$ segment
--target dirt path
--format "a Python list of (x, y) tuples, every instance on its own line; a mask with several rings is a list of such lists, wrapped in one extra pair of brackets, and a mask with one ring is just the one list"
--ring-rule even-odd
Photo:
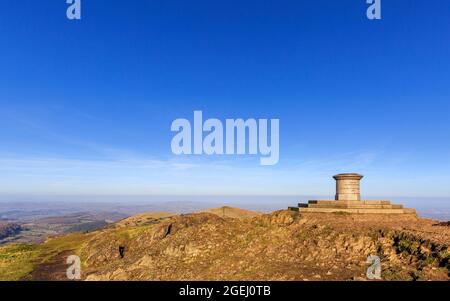
[(40, 264), (36, 266), (31, 274), (27, 276), (24, 280), (31, 281), (69, 281), (66, 275), (66, 271), (69, 266), (66, 261), (69, 256), (73, 254), (73, 251), (67, 250), (69, 251), (64, 251), (58, 254), (52, 258), (48, 262)]

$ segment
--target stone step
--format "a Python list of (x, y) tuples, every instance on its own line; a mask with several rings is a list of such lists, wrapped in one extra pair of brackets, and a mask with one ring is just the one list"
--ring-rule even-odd
[(307, 208), (347, 208), (352, 209), (350, 208), (357, 209), (401, 209), (404, 207), (401, 205), (376, 205), (356, 204), (334, 204), (330, 205), (324, 204), (308, 204)]
[(395, 204), (393, 204), (391, 205), (393, 209), (406, 209), (402, 206), (404, 205)]
[(391, 205), (390, 201), (384, 200), (369, 200), (353, 201), (333, 200), (311, 200), (307, 202), (309, 203), (307, 204), (357, 204), (376, 205)]
[(372, 209), (368, 208), (364, 209), (348, 208), (311, 208), (307, 207), (309, 208), (299, 208), (299, 212), (302, 213), (336, 213), (340, 212), (347, 213), (370, 214), (414, 214), (416, 213), (414, 209)]

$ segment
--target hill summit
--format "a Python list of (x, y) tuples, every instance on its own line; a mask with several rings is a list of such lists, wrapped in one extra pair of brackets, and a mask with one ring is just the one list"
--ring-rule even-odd
[(382, 280), (449, 280), (450, 238), (450, 228), (447, 224), (406, 215), (356, 215), (344, 213), (302, 213), (286, 210), (265, 214), (228, 207), (190, 214), (149, 213), (126, 219), (100, 230), (85, 234), (78, 233), (52, 238), (40, 245), (10, 245), (0, 249), (0, 279), (65, 280), (66, 258), (73, 253), (81, 257), (82, 263), (82, 280), (364, 280), (368, 266), (366, 262), (369, 255), (380, 256), (382, 268)]

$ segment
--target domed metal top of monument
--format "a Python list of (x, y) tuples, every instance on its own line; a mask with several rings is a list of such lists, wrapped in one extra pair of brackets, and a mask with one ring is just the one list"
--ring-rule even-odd
[(354, 173), (341, 173), (336, 175), (332, 177), (337, 180), (344, 179), (355, 179), (359, 180), (363, 178), (364, 176), (360, 174)]

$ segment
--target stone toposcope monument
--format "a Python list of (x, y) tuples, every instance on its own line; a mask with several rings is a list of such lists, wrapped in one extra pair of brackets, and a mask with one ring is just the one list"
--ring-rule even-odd
[(356, 213), (387, 214), (416, 214), (415, 209), (409, 209), (405, 208), (401, 205), (391, 204), (391, 202), (386, 200), (361, 200), (360, 185), (360, 181), (363, 177), (362, 175), (354, 173), (345, 173), (336, 175), (333, 177), (336, 181), (336, 191), (335, 200), (311, 200), (306, 204), (299, 203), (297, 207), (290, 207), (289, 209), (301, 212), (302, 213), (330, 213), (337, 212)]

